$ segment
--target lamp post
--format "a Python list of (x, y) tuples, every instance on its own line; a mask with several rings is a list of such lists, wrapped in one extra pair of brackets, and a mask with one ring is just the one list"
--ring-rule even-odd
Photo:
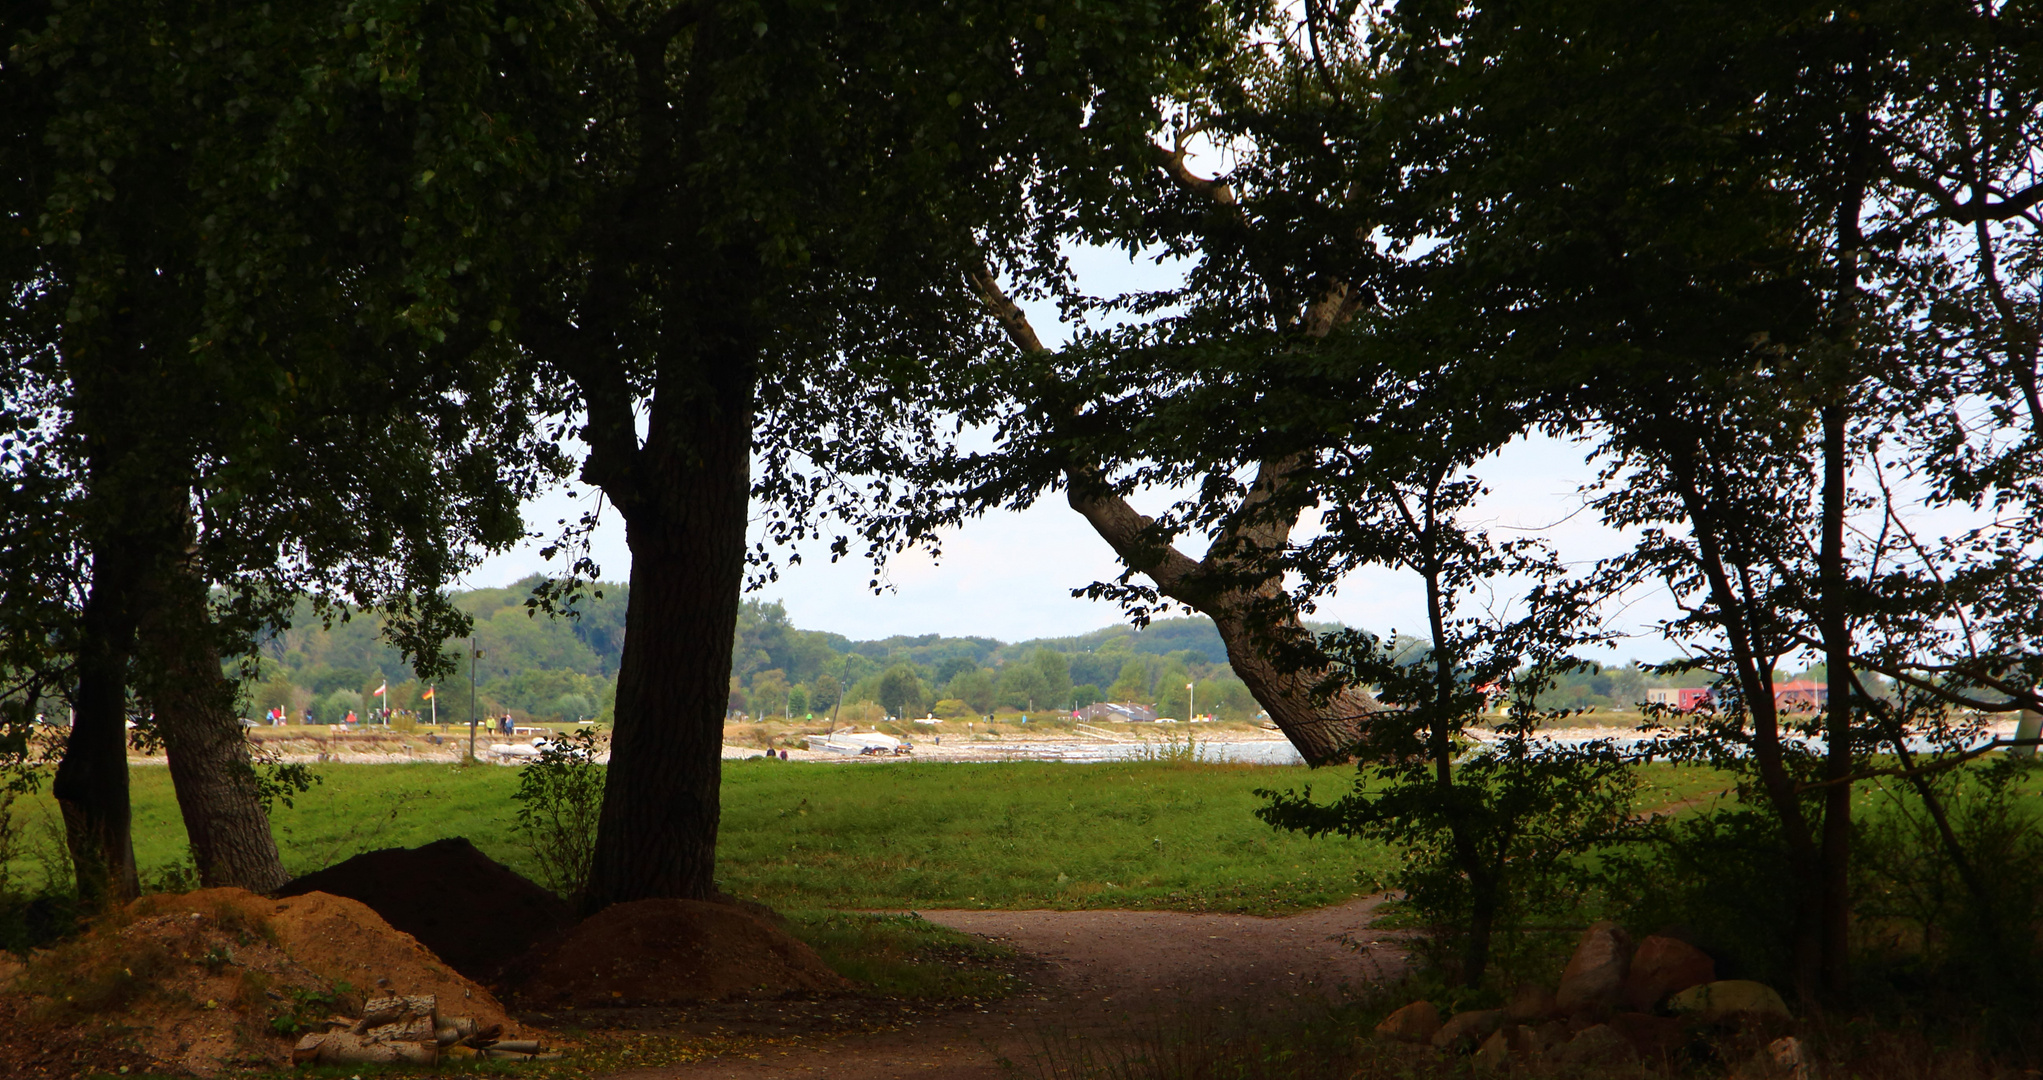
[(476, 670), (477, 662), (484, 653), (478, 648), (475, 636), (471, 634), (470, 643), (469, 671), (471, 686), (471, 714), (468, 751), (468, 757), (471, 761), (475, 759), (475, 746), (478, 721), (476, 683)]

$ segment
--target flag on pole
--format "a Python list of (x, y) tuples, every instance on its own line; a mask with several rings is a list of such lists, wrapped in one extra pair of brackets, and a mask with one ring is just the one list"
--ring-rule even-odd
[(387, 680), (376, 689), (371, 696), (384, 697), (387, 689)]
[(435, 688), (430, 686), (421, 696), (422, 700), (432, 700), (435, 695)]

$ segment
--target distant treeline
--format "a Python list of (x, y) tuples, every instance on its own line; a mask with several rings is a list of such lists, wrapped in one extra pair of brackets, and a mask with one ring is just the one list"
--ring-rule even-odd
[[(1228, 720), (1251, 719), (1260, 709), (1229, 665), (1217, 629), (1204, 617), (1157, 620), (1140, 629), (1118, 623), (1078, 636), (1007, 643), (991, 637), (899, 636), (863, 641), (793, 626), (780, 602), (752, 601), (742, 605), (736, 635), (729, 704), (732, 716), (824, 716), (834, 709), (904, 716), (1067, 710), (1100, 701), (1136, 703), (1179, 718), (1194, 710)], [(629, 587), (605, 582), (576, 601), (572, 618), (535, 614), (525, 605), (538, 578), (455, 594), (456, 605), (472, 616), (481, 659), (475, 666), (474, 708), (482, 714), (551, 721), (611, 718)], [(323, 724), (383, 706), (373, 691), (386, 683), (388, 707), (431, 716), (425, 685), (397, 652), (381, 641), (377, 619), (360, 615), (325, 627), (303, 609), (294, 626), (265, 640), (261, 674), (248, 687), (247, 715), (279, 706)], [(1627, 707), (1642, 699), (1648, 686), (1706, 685), (1707, 674), (1673, 680), (1649, 675), (1634, 666), (1591, 666), (1569, 676), (1541, 699), (1550, 707)], [(468, 720), (471, 695), (464, 643), (449, 643), (458, 671), (437, 687), (440, 718)], [(1414, 658), (1424, 656), (1425, 642), (1403, 643)]]

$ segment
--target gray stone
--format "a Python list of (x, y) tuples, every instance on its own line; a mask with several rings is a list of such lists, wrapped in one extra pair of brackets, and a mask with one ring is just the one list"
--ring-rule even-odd
[(1623, 992), (1624, 1004), (1634, 1011), (1649, 1012), (1668, 996), (1716, 980), (1714, 962), (1707, 954), (1687, 943), (1674, 938), (1654, 935), (1641, 940), (1631, 958)]
[(1771, 1015), (1791, 1019), (1792, 1015), (1779, 994), (1766, 984), (1747, 980), (1722, 980), (1693, 987), (1673, 996), (1667, 1004), (1676, 1012), (1696, 1015), (1708, 1021), (1741, 1014)]
[(1555, 1016), (1559, 1011), (1555, 993), (1543, 985), (1529, 983), (1518, 985), (1505, 1009), (1507, 1020), (1516, 1023), (1532, 1023)]
[(1504, 1009), (1466, 1011), (1455, 1015), (1444, 1023), (1430, 1040), (1434, 1046), (1445, 1048), (1477, 1044), (1498, 1030), (1505, 1022)]
[(1577, 1034), (1567, 1043), (1553, 1053), (1554, 1060), (1563, 1065), (1608, 1064), (1637, 1061), (1638, 1055), (1631, 1042), (1609, 1025), (1599, 1024), (1587, 1028)]
[(1629, 968), (1631, 942), (1624, 930), (1615, 923), (1606, 921), (1593, 924), (1581, 938), (1563, 973), (1556, 996), (1558, 1007), (1568, 1014), (1600, 1014), (1609, 1012), (1621, 1002), (1624, 984)]
[(1507, 1024), (1490, 1035), (1476, 1052), (1475, 1060), (1478, 1067), (1494, 1070), (1508, 1069), (1514, 1062), (1538, 1056), (1542, 1049), (1542, 1040), (1534, 1030), (1514, 1024)]

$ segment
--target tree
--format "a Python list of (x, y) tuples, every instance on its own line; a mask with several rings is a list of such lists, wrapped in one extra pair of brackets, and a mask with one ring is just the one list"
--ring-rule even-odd
[(776, 668), (753, 676), (748, 699), (761, 719), (774, 714), (786, 715), (789, 690), (785, 673)]
[(1015, 663), (1001, 669), (998, 686), (999, 703), (1020, 710), (1033, 710), (1050, 699), (1051, 688), (1041, 669), (1031, 663)]
[(977, 668), (956, 674), (944, 688), (945, 697), (966, 702), (975, 713), (984, 715), (993, 712), (997, 698), (997, 689), (994, 679), (986, 669)]
[(1153, 692), (1153, 701), (1160, 712), (1190, 720), (1188, 688), (1194, 681), (1190, 670), (1181, 660), (1169, 659), (1164, 662), (1157, 671)]
[(840, 688), (838, 681), (835, 677), (825, 674), (819, 674), (808, 683), (808, 697), (811, 708), (820, 711), (834, 707), (839, 700)]
[(891, 716), (905, 718), (921, 710), (926, 694), (920, 678), (913, 666), (900, 662), (888, 668), (880, 677), (877, 689), (878, 700)]
[[(878, 11), (800, 4), (599, 4), (555, 30), (582, 58), (574, 81), (547, 104), (581, 126), (550, 146), (573, 227), (535, 248), (519, 314), (518, 339), (546, 366), (589, 449), (580, 473), (623, 518), (632, 555), (632, 602), (617, 688), (617, 727), (586, 908), (654, 896), (713, 896), (721, 715), (747, 550), (748, 500), (767, 503), (773, 540), (809, 535), (821, 510), (872, 522), (858, 477), (872, 477), (875, 504), (916, 499), (888, 485), (909, 452), (935, 446), (945, 417), (980, 418), (976, 403), (1000, 373), (978, 367), (983, 321), (961, 267), (1024, 233), (1018, 223), (1039, 205), (1054, 213), (1080, 192), (1032, 202), (1026, 183), (1044, 170), (1080, 175), (1110, 166), (1118, 131), (1147, 128), (1162, 56), (1204, 29), (1198, 4), (1134, 2), (1037, 12), (995, 5), (897, 5)], [(864, 533), (874, 555), (917, 536), (875, 522)]]
[[(75, 686), (78, 719), (55, 781), (87, 904), (117, 901), (135, 892), (127, 829), (125, 726), (133, 690), (165, 745), (203, 882), (269, 889), (283, 880), (221, 657), (254, 655), (256, 636), (309, 591), (329, 615), (340, 598), (390, 606), (398, 640), (427, 666), (458, 619), (437, 598), (466, 540), (514, 540), (524, 426), (506, 390), (506, 353), (484, 328), (499, 308), (465, 271), (489, 245), (473, 241), (478, 220), (516, 205), (477, 197), (477, 180), (454, 171), (427, 191), (445, 158), (514, 150), (517, 140), (467, 111), (478, 97), (437, 91), (497, 86), (495, 61), (478, 61), (476, 11), (447, 9), (420, 20), (394, 3), (380, 32), (302, 8), (228, 11), (109, 4), (65, 14), (9, 9), (7, 187), (8, 349), (63, 395), (41, 402), (40, 422), (66, 434), (42, 449), (73, 456), (75, 526), (59, 531), (77, 545), (79, 602), (27, 631), (61, 643), (50, 677)], [(428, 148), (412, 139), (413, 124), (441, 121), (448, 138)]]
[(970, 656), (953, 656), (947, 658), (937, 665), (934, 675), (934, 682), (939, 685), (947, 685), (958, 675), (979, 670), (979, 663)]
[(1123, 664), (1117, 677), (1107, 691), (1109, 701), (1132, 703), (1146, 703), (1150, 701), (1150, 670), (1147, 662), (1140, 659), (1130, 659)]
[[(1362, 749), (1363, 775), (1350, 795), (1326, 807), (1294, 793), (1275, 796), (1261, 815), (1279, 826), (1373, 836), (1406, 852), (1398, 884), (1445, 937), (1463, 944), (1453, 969), (1467, 986), (1481, 985), (1498, 930), (1545, 907), (1560, 912), (1579, 894), (1591, 851), (1637, 833), (1630, 797), (1637, 781), (1626, 760), (1606, 740), (1573, 747), (1537, 738), (1539, 724), (1554, 717), (1533, 704), (1557, 673), (1581, 665), (1568, 650), (1599, 639), (1593, 617), (1594, 586), (1568, 581), (1558, 557), (1532, 540), (1498, 543), (1464, 520), (1484, 488), (1466, 471), (1495, 445), (1479, 402), (1436, 391), (1454, 381), (1428, 379), (1405, 405), (1399, 430), (1378, 432), (1370, 459), (1337, 479), (1323, 476), (1322, 496), (1334, 505), (1323, 550), (1341, 550), (1411, 574), (1422, 582), (1429, 647), (1418, 661), (1398, 642), (1355, 630), (1338, 633), (1331, 644), (1351, 680), (1368, 685), (1393, 709), (1370, 724)], [(1497, 743), (1464, 752), (1465, 733), (1485, 711), (1491, 686), (1513, 685), (1514, 710)], [(1532, 590), (1514, 609), (1502, 610), (1490, 600), (1498, 582), (1529, 581)]]
[[(1180, 306), (1185, 312), (1138, 321), (1116, 332), (1084, 334), (1073, 347), (1053, 355), (995, 273), (979, 269), (973, 281), (1032, 376), (1016, 392), (1004, 446), (930, 471), (970, 512), (993, 503), (1020, 508), (1059, 488), (1127, 568), (1114, 582), (1093, 583), (1079, 594), (1119, 601), (1139, 625), (1174, 601), (1212, 617), (1235, 670), (1310, 764), (1343, 761), (1374, 705), (1364, 688), (1343, 685), (1315, 656), (1314, 638), (1283, 594), (1283, 559), (1309, 503), (1299, 498), (1301, 472), (1313, 464), (1309, 449), (1284, 444), (1281, 426), (1259, 434), (1258, 456), (1245, 463), (1234, 457), (1233, 420), (1173, 431), (1159, 421), (1155, 407), (1216, 369), (1243, 377), (1228, 388), (1234, 405), (1266, 388), (1274, 395), (1354, 392), (1323, 377), (1276, 386), (1247, 377), (1255, 356), (1277, 358), (1319, 350), (1374, 299), (1388, 262), (1368, 240), (1380, 217), (1367, 195), (1381, 183), (1379, 161), (1351, 151), (1375, 123), (1367, 106), (1372, 61), (1337, 27), (1299, 25), (1289, 10), (1254, 8), (1215, 14), (1218, 31), (1235, 44), (1208, 64), (1184, 63), (1167, 124), (1140, 136), (1141, 168), (1122, 174), (1121, 204), (1072, 225), (1089, 241), (1135, 250), (1148, 247), (1196, 260), (1184, 287), (1096, 300), (1071, 294), (1056, 264), (1015, 281), (1015, 287), (1056, 295), (1066, 311), (1148, 315)], [(1191, 488), (1198, 493), (1157, 518), (1136, 512), (1127, 496), (1144, 488)], [(1229, 176), (1201, 177), (1188, 164), (1188, 150), (1200, 139), (1220, 146), (1239, 163)], [(1174, 545), (1192, 531), (1206, 534), (1207, 552), (1195, 560)], [(1205, 401), (1196, 411), (1210, 421), (1226, 414), (1217, 401)], [(1335, 18), (1316, 5), (1307, 20)]]
[[(2027, 441), (1981, 436), (2023, 413), (2021, 328), (1996, 301), (1995, 253), (2033, 233), (2036, 70), (2021, 54), (2035, 16), (1964, 4), (1657, 9), (1498, 3), (1401, 5), (1391, 27), (1413, 124), (1398, 149), (1416, 210), (1390, 233), (1436, 245), (1442, 340), (1475, 357), (1532, 421), (1556, 432), (1595, 430), (1607, 468), (1597, 505), (1609, 523), (1643, 536), (1637, 551), (1607, 567), (1612, 583), (1661, 580), (1680, 598), (1686, 613), (1667, 629), (1694, 650), (1688, 666), (1716, 673), (1726, 713), (1686, 731), (1678, 745), (1750, 772), (1796, 879), (1795, 976), (1804, 996), (1843, 996), (1850, 984), (1852, 790), (1869, 752), (1890, 746), (1910, 781), (1965, 761), (1963, 725), (1931, 724), (1948, 752), (1937, 762), (1913, 763), (1906, 718), (1860, 673), (1875, 666), (1959, 700), (1998, 681), (1995, 708), (2033, 694), (2037, 671), (2023, 617), (2007, 620), (2036, 561), (2004, 522), (1934, 544), (1914, 538), (1888, 470), (1933, 477), (1928, 504), (2021, 505)], [(1822, 659), (1832, 688), (1823, 716), (1799, 733), (1774, 700), (1775, 671), (1791, 656)], [(1821, 753), (1804, 753), (1794, 734), (1817, 738)]]
[(1063, 708), (1071, 695), (1072, 685), (1069, 660), (1064, 654), (1045, 647), (1039, 647), (1031, 654), (1030, 663), (1040, 677), (1040, 700), (1043, 708)]

